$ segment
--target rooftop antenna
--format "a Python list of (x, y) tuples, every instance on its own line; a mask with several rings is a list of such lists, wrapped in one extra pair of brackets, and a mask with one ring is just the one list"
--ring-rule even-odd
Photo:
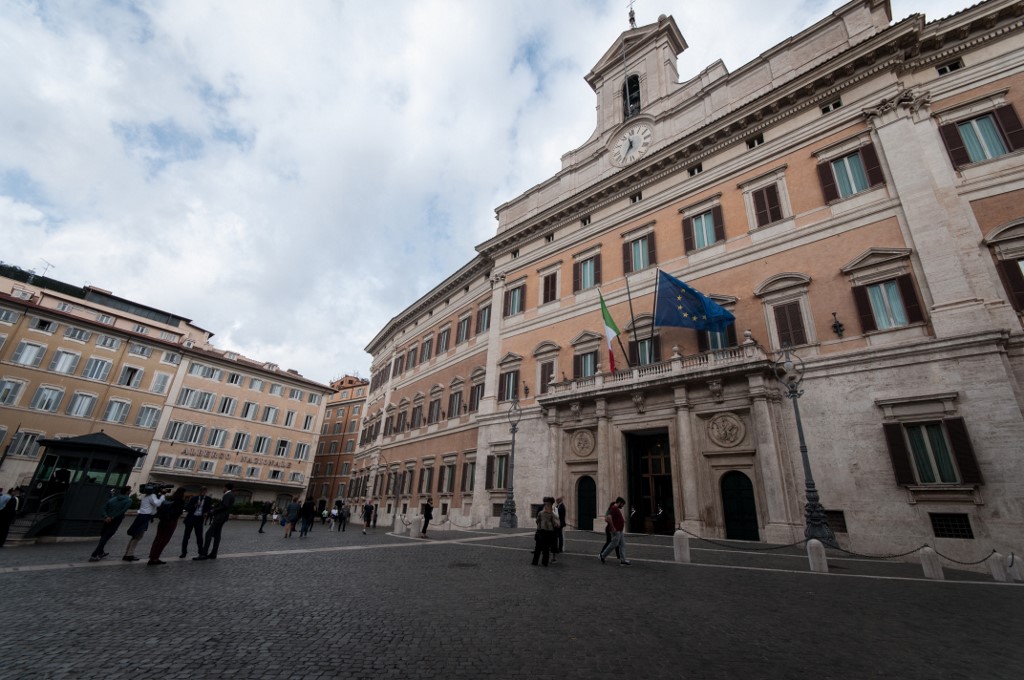
[(42, 258), (38, 258), (46, 265), (43, 272), (41, 276), (45, 277), (47, 272), (50, 268), (55, 268), (55, 265)]

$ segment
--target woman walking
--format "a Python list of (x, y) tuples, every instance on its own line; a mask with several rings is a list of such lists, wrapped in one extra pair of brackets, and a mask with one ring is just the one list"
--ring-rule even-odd
[(179, 487), (160, 507), (157, 512), (158, 525), (156, 534), (150, 550), (148, 566), (164, 565), (166, 563), (160, 560), (161, 553), (171, 539), (177, 526), (185, 505), (185, 487)]
[(551, 552), (555, 542), (556, 530), (559, 525), (559, 521), (553, 510), (554, 497), (544, 497), (544, 506), (538, 513), (536, 518), (537, 530), (535, 534), (535, 549), (533, 555), (532, 565), (537, 566), (539, 558), (543, 566), (548, 566)]

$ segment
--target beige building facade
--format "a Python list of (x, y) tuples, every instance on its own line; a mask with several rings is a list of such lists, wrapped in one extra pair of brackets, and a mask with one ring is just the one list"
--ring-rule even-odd
[(0, 487), (28, 484), (40, 461), (39, 440), (74, 436), (101, 431), (142, 453), (129, 481), (134, 485), (149, 481), (170, 483), (194, 491), (205, 485), (213, 491), (230, 481), (235, 485), (238, 501), (289, 500), (307, 487), (328, 388), (294, 372), (213, 347), (210, 334), (187, 319), (127, 300), (95, 287), (80, 288), (4, 265), (0, 285), (0, 445), (4, 454), (0, 469)]
[[(511, 477), (521, 524), (544, 495), (564, 495), (571, 525), (589, 529), (618, 494), (628, 498), (631, 531), (686, 531), (696, 536), (790, 543), (804, 536), (804, 478), (793, 407), (776, 376), (781, 349), (791, 348), (805, 368), (799, 403), (811, 466), (829, 522), (842, 545), (866, 553), (895, 553), (927, 543), (963, 560), (1024, 549), (1024, 464), (1017, 451), (1024, 432), (1022, 313), (1024, 306), (1024, 43), (1019, 2), (989, 0), (934, 22), (919, 14), (893, 22), (888, 0), (853, 1), (732, 73), (719, 61), (694, 76), (677, 73), (677, 58), (687, 45), (671, 16), (622, 33), (586, 78), (596, 94), (596, 128), (589, 141), (563, 155), (561, 172), (497, 208), (498, 233), (477, 247), (480, 255), (390, 322), (367, 348), (375, 359), (353, 497), (375, 497), (387, 514), (415, 515), (427, 495), (454, 524), (496, 526)], [(683, 280), (735, 314), (735, 326), (720, 333), (653, 324), (655, 288), (659, 270)], [(621, 331), (611, 372), (598, 290)], [(513, 443), (509, 418), (513, 402), (523, 411)]]

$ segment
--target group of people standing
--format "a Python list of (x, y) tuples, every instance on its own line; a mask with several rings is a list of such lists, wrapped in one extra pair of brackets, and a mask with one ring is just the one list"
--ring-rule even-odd
[[(215, 503), (207, 493), (206, 487), (200, 488), (199, 492), (186, 500), (183, 486), (168, 495), (158, 492), (145, 494), (141, 499), (138, 513), (127, 531), (130, 538), (122, 560), (128, 562), (140, 561), (134, 551), (153, 521), (157, 520), (157, 531), (150, 549), (148, 566), (157, 566), (167, 564), (159, 558), (171, 539), (184, 513), (185, 529), (179, 558), (186, 559), (191, 536), (195, 534), (198, 556), (192, 560), (203, 561), (217, 558), (223, 527), (230, 517), (235, 500), (232, 483), (224, 486), (225, 491), (219, 502)], [(112, 492), (102, 511), (103, 523), (99, 542), (88, 561), (95, 562), (109, 555), (105, 550), (106, 543), (115, 535), (132, 503), (130, 486), (125, 486)], [(204, 525), (209, 517), (211, 521), (204, 540)]]
[[(544, 566), (557, 561), (557, 556), (564, 551), (564, 528), (566, 524), (566, 509), (561, 497), (556, 499), (550, 496), (543, 499), (543, 506), (537, 514), (536, 520), (535, 547), (533, 554), (532, 565), (540, 564)], [(622, 567), (631, 565), (625, 554), (625, 519), (621, 509), (625, 506), (625, 501), (621, 496), (609, 505), (604, 517), (605, 521), (606, 542), (599, 553), (599, 558), (602, 563), (606, 563), (606, 557), (614, 550)]]

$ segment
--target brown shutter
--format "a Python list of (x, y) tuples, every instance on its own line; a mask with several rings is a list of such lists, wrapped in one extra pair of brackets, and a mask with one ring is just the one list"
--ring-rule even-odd
[(826, 204), (839, 199), (839, 195), (835, 180), (830, 163), (826, 161), (818, 164), (817, 169), (824, 197)]
[(884, 423), (883, 426), (886, 442), (897, 484), (902, 486), (915, 484), (915, 478), (911, 464), (910, 458), (903, 435), (903, 426), (898, 423)]
[(860, 320), (862, 332), (865, 333), (877, 330), (877, 325), (870, 302), (866, 286), (855, 286), (852, 290), (855, 302)]
[(806, 338), (799, 302), (794, 302), (773, 307), (779, 336), (779, 342), (781, 347), (806, 344)]
[(712, 214), (713, 223), (716, 242), (725, 240), (725, 233), (723, 215), (722, 209), (720, 205), (714, 205), (711, 210)]
[(573, 291), (574, 293), (578, 292), (581, 288), (581, 263), (577, 262), (573, 262)]
[[(441, 471), (442, 473), (437, 475), (437, 484), (436, 491), (439, 493), (444, 492), (443, 483), (444, 476), (443, 471), (446, 468), (442, 466)], [(454, 466), (451, 466), (450, 470), (454, 471)]]
[(637, 342), (635, 340), (631, 340), (628, 344), (629, 360), (630, 365), (634, 366), (639, 365), (638, 348)]
[(653, 265), (657, 263), (656, 240), (653, 230), (648, 236), (648, 256), (649, 264)]
[(573, 360), (573, 375), (574, 379), (580, 379), (582, 371), (581, 365), (582, 357), (581, 355), (574, 355)]
[(623, 270), (624, 274), (632, 273), (632, 261), (631, 257), (630, 242), (623, 243)]
[(896, 279), (908, 317), (908, 322), (913, 323), (924, 322), (924, 316), (917, 296), (912, 277), (910, 274), (905, 274)]
[(594, 262), (594, 275), (595, 285), (600, 285), (602, 282), (601, 256), (598, 252), (593, 258)]
[(527, 286), (525, 282), (517, 287), (521, 289), (520, 300), (520, 312), (525, 312), (527, 304)]
[(882, 171), (879, 158), (873, 144), (868, 143), (859, 149), (863, 161), (870, 186), (876, 186), (885, 183), (884, 173)]
[(770, 223), (771, 221), (767, 200), (767, 188), (752, 193), (752, 197), (754, 202), (756, 221), (758, 227), (763, 226)]
[(464, 462), (462, 465), (462, 472), (460, 482), (460, 492), (465, 492), (467, 485), (468, 463)]
[(726, 330), (727, 338), (727, 342), (729, 347), (735, 347), (738, 345), (736, 332), (735, 323), (733, 323), (728, 326)]
[(1004, 135), (1010, 149), (1012, 151), (1024, 148), (1024, 127), (1012, 106), (1008, 105), (995, 109), (994, 115)]
[(983, 484), (981, 473), (963, 418), (958, 417), (944, 420), (946, 428), (961, 477), (963, 484)]
[(781, 203), (779, 195), (777, 184), (772, 184), (764, 188), (764, 194), (767, 206), (769, 222), (774, 222), (782, 219)]
[(685, 252), (689, 252), (695, 250), (695, 244), (692, 218), (685, 218), (683, 221), (683, 226), (684, 246)]
[(696, 330), (698, 352), (705, 352), (709, 350), (709, 344), (707, 332), (702, 330)]
[(510, 294), (511, 290), (506, 290), (503, 295), (503, 316), (509, 316)]
[(653, 353), (653, 358), (654, 362), (661, 362), (661, 353), (660, 349), (661, 345), (661, 341), (660, 336), (655, 336), (651, 338)]
[(494, 456), (488, 456), (486, 464), (486, 472), (485, 489), (492, 489), (494, 486), (493, 479), (494, 481)]
[(1004, 260), (998, 262), (998, 268), (1001, 275), (1011, 303), (1014, 308), (1018, 311), (1024, 311), (1024, 274), (1022, 274), (1020, 263), (1016, 260)]
[(958, 168), (971, 162), (964, 143), (957, 127), (956, 123), (950, 123), (939, 127), (940, 135), (945, 145), (954, 167)]

